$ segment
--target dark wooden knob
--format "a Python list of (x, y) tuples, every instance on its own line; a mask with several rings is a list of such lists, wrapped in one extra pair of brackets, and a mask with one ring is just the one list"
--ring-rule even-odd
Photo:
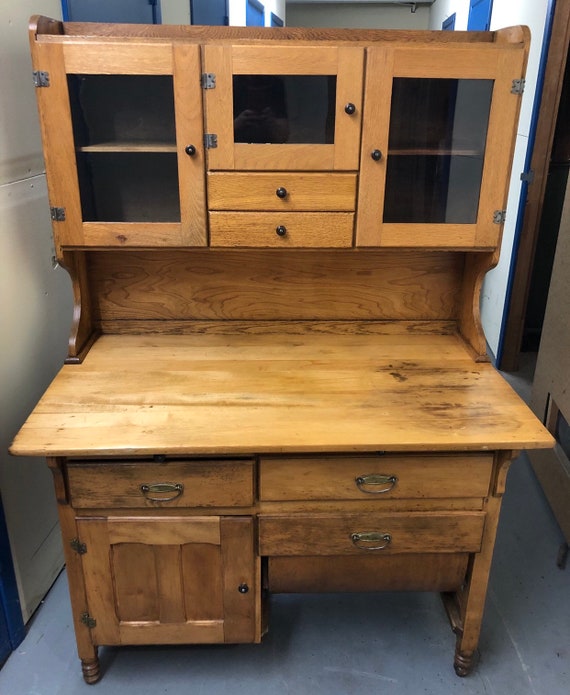
[(249, 587), (247, 584), (243, 583), (238, 586), (238, 591), (243, 594), (244, 594), (248, 593), (249, 589)]
[(283, 187), (279, 187), (276, 191), (276, 193), (277, 197), (282, 199), (286, 198), (287, 194), (288, 194), (287, 189)]
[(345, 105), (344, 109), (346, 114), (351, 115), (352, 115), (356, 112), (356, 108), (354, 104), (349, 102)]
[(286, 235), (287, 231), (285, 226), (281, 225), (280, 225), (276, 227), (276, 232), (278, 236), (282, 237)]
[(371, 152), (371, 156), (374, 161), (380, 161), (382, 158), (382, 153), (379, 149), (375, 149)]
[(194, 145), (190, 144), (185, 147), (185, 151), (188, 156), (194, 156), (196, 153), (196, 148)]

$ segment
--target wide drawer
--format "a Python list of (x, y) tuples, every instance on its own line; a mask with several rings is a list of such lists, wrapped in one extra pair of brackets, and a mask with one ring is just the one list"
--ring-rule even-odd
[(459, 498), (482, 497), (488, 496), (493, 465), (493, 454), (426, 454), (422, 455), (402, 454), (364, 456), (265, 457), (260, 460), (260, 499), (267, 501), (380, 499), (428, 498)]
[(210, 245), (214, 247), (275, 247), (280, 248), (303, 247), (319, 247), (323, 248), (344, 247), (351, 247), (353, 242), (354, 213), (338, 212), (334, 213), (272, 212), (268, 213), (256, 212), (211, 212), (209, 216), (210, 226)]
[(254, 466), (251, 460), (197, 460), (169, 461), (164, 463), (115, 461), (109, 462), (75, 461), (67, 463), (68, 488), (72, 506), (76, 508), (135, 508), (163, 506), (168, 507), (218, 507), (251, 506), (254, 498)]
[(351, 514), (343, 515), (316, 514), (274, 515), (259, 515), (259, 553), (264, 556), (358, 555), (377, 553), (385, 554), (400, 553), (445, 553), (476, 552), (480, 550), (485, 518), (485, 512), (471, 512), (453, 513), (436, 513)]
[(356, 174), (262, 173), (217, 173), (208, 173), (208, 206), (210, 210), (267, 211), (354, 211), (356, 200)]

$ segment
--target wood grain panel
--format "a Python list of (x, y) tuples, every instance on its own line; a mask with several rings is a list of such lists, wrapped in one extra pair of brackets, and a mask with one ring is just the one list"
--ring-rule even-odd
[[(259, 515), (259, 553), (266, 556), (354, 555), (406, 553), (431, 552), (476, 552), (480, 550), (485, 517), (484, 512), (444, 513), (425, 514), (412, 512), (400, 514), (339, 515), (309, 514), (274, 516)], [(358, 547), (350, 538), (355, 533), (375, 532), (391, 534), (391, 540), (382, 550), (371, 550)]]
[(221, 550), (219, 545), (200, 544), (189, 544), (182, 547), (182, 572), (184, 579), (184, 598), (186, 617), (187, 621), (223, 620), (224, 616), (223, 593), (223, 583), (221, 557)]
[[(164, 508), (230, 506), (247, 506), (253, 504), (253, 462), (244, 460), (203, 461), (191, 460), (185, 462), (175, 461), (159, 464), (150, 461), (105, 463), (101, 462), (70, 462), (67, 466), (68, 485), (71, 502), (75, 508)], [(153, 493), (146, 494), (141, 491), (141, 485), (150, 485), (159, 483), (181, 484), (184, 490), (172, 500), (154, 501), (147, 499)], [(153, 497), (174, 497), (168, 493), (164, 495), (158, 494)]]
[(168, 42), (161, 43), (131, 42), (100, 43), (87, 39), (64, 45), (65, 68), (68, 73), (95, 74), (172, 74), (173, 66), (172, 45)]
[(288, 251), (277, 249), (273, 251), (259, 251), (219, 250), (213, 253), (199, 251), (134, 252), (127, 254), (104, 252), (90, 254), (89, 260), (96, 315), (98, 320), (216, 320), (450, 320), (456, 318), (463, 259), (461, 254), (397, 252)]
[[(353, 213), (339, 212), (228, 212), (211, 212), (209, 216), (210, 226), (210, 246), (215, 247), (232, 247), (315, 248), (348, 248), (352, 246), (354, 219)], [(285, 227), (285, 235), (277, 234), (277, 227)]]
[[(210, 210), (307, 211), (327, 210), (334, 211), (354, 211), (355, 207), (356, 184), (357, 178), (355, 174), (319, 174), (298, 172), (242, 173), (220, 173), (208, 174), (208, 205)], [(286, 196), (282, 199), (276, 195), (277, 188), (286, 188)]]
[(324, 556), (298, 557), (270, 557), (268, 564), (268, 575), (269, 591), (273, 593), (371, 591), (456, 591), (464, 581), (468, 558), (468, 553), (457, 553), (435, 554), (419, 553), (410, 555), (374, 556), (359, 557), (351, 556), (330, 557)]
[[(484, 454), (456, 456), (401, 456), (385, 455), (357, 457), (264, 458), (260, 459), (260, 500), (309, 500), (350, 499), (383, 501), (387, 499), (410, 498), (439, 498), (445, 493), (445, 497), (484, 497), (489, 494), (493, 456)], [(357, 484), (357, 479), (372, 475), (394, 476), (397, 481), (393, 486)]]
[(143, 621), (157, 621), (159, 618), (157, 578), (155, 568), (155, 558), (153, 546), (140, 543), (129, 543), (110, 546), (110, 563), (112, 568), (115, 606), (117, 618), (122, 622)]

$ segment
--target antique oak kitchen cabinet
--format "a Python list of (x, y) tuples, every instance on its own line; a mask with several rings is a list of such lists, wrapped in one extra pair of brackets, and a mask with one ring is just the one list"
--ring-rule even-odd
[(269, 626), (266, 608), (272, 592), (419, 590), (441, 592), (456, 640), (455, 670), (465, 676), (473, 667), (507, 468), (519, 449), (550, 447), (553, 439), (488, 362), (479, 314), (479, 294), (483, 275), (498, 259), (508, 178), (528, 45), (528, 31), (520, 26), (488, 33), (216, 28), (65, 23), (34, 16), (30, 37), (57, 257), (70, 274), (75, 300), (68, 359), (14, 440), (11, 453), (45, 457), (53, 473), (65, 548), (78, 651), (87, 683), (100, 679), (99, 645), (258, 643)]

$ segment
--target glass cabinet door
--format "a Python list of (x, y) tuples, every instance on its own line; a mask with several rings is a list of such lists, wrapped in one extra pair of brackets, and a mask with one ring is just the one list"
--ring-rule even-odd
[(50, 196), (50, 205), (63, 209), (59, 216), (53, 214), (56, 236), (66, 246), (169, 246), (206, 245), (202, 102), (199, 82), (200, 59), (199, 46), (157, 44), (147, 48), (134, 44), (113, 44), (112, 48), (95, 44), (51, 46), (50, 88), (39, 98), (41, 114), (52, 132), (58, 132), (59, 141), (46, 143), (46, 168), (57, 192)]
[(363, 134), (361, 190), (359, 200), (357, 240), (358, 245), (476, 247), (491, 248), (497, 243), (500, 227), (495, 221), (495, 210), (502, 210), (505, 199), (505, 185), (511, 154), (513, 126), (521, 97), (512, 93), (512, 81), (522, 71), (521, 58), (514, 51), (503, 60), (493, 44), (473, 48), (464, 46), (438, 53), (436, 49), (369, 49)]
[(205, 46), (206, 80), (210, 82), (205, 91), (207, 132), (209, 137), (208, 168), (212, 170), (353, 170), (358, 169), (359, 143), (362, 105), (363, 52), (362, 48), (324, 47), (295, 47)]

